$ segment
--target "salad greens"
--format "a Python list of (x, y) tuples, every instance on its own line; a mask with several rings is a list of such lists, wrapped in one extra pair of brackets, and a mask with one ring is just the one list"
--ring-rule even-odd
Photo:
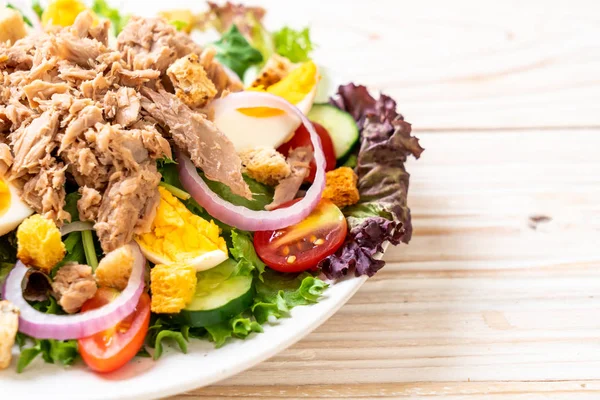
[(188, 27), (188, 23), (184, 21), (178, 20), (172, 20), (174, 21), (169, 21), (170, 24), (174, 26), (176, 30), (181, 31)]
[(262, 276), (265, 271), (266, 266), (257, 255), (253, 243), (252, 238), (248, 233), (239, 231), (234, 228), (231, 232), (231, 238), (232, 246), (230, 249), (230, 254), (238, 263), (238, 270), (243, 267), (247, 268), (251, 271), (255, 269), (260, 280), (264, 280)]
[(34, 0), (32, 3), (32, 8), (36, 15), (41, 19), (42, 15), (44, 11), (43, 7), (41, 5), (39, 0)]
[(110, 21), (114, 30), (116, 34), (120, 33), (129, 20), (130, 16), (121, 14), (118, 9), (109, 6), (109, 4), (104, 0), (94, 0), (94, 1), (91, 7), (93, 11), (97, 14), (106, 18)]
[(310, 31), (308, 27), (298, 31), (288, 27), (284, 27), (281, 29), (273, 33), (275, 48), (276, 52), (280, 55), (286, 57), (295, 63), (298, 62), (304, 62), (310, 60), (310, 54), (314, 47), (310, 37)]
[[(51, 339), (36, 339), (19, 332), (16, 341), (20, 349), (20, 355), (17, 364), (17, 372), (20, 373), (36, 358), (41, 354), (45, 362), (54, 364), (71, 365), (76, 361), (79, 356), (76, 340), (69, 340), (63, 341)], [(30, 346), (26, 346), (30, 342), (34, 344)]]
[[(50, 339), (36, 339), (19, 332), (17, 335), (16, 342), (20, 350), (20, 355), (17, 364), (17, 372), (20, 373), (36, 358), (41, 354), (45, 362), (54, 364), (71, 365), (75, 363), (79, 356), (77, 344), (77, 340), (65, 340), (65, 341)], [(39, 311), (48, 314), (62, 314), (64, 313), (54, 298), (49, 296), (47, 300), (33, 303), (33, 307)]]
[(242, 79), (247, 69), (254, 65), (261, 63), (263, 59), (261, 52), (252, 46), (240, 32), (236, 25), (232, 25), (230, 29), (222, 35), (220, 39), (212, 44), (217, 51), (216, 59), (231, 69)]
[(418, 158), (423, 151), (416, 137), (411, 136), (411, 125), (404, 121), (404, 117), (396, 112), (396, 101), (383, 94), (376, 101), (368, 92), (366, 87), (349, 84), (339, 88), (338, 93), (330, 102), (339, 108), (350, 113), (356, 120), (361, 133), (356, 169), (360, 199), (358, 204), (344, 210), (349, 228), (349, 236), (345, 244), (334, 254), (328, 257), (319, 264), (325, 274), (331, 278), (338, 278), (347, 274), (350, 269), (354, 267), (356, 276), (374, 274), (386, 263), (373, 257), (383, 250), (383, 243), (388, 242), (396, 245), (401, 242), (408, 243), (412, 234), (411, 216), (407, 203), (409, 176), (404, 165), (409, 155)]

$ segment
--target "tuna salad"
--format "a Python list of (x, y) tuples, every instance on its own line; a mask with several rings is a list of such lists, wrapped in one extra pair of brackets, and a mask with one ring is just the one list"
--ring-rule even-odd
[[(322, 72), (312, 56), (313, 46), (309, 28), (268, 31), (262, 23), (265, 9), (208, 2), (207, 10), (198, 14), (188, 10), (167, 10), (150, 19), (124, 14), (102, 0), (95, 0), (90, 7), (79, 0), (53, 0), (30, 7), (0, 6), (0, 369), (12, 367), (21, 372), (41, 354), (44, 361), (64, 366), (79, 363), (98, 373), (116, 371), (135, 357), (161, 357), (167, 344), (185, 353), (189, 339), (213, 341), (218, 348), (231, 340), (249, 338), (279, 318), (289, 317), (291, 308), (318, 302), (328, 286), (345, 277), (374, 274), (385, 265), (379, 256), (388, 244), (408, 243), (413, 232), (407, 200), (409, 177), (404, 165), (409, 155), (418, 158), (423, 150), (392, 98), (351, 83), (342, 86), (325, 102), (315, 100)], [(203, 44), (192, 39), (198, 31), (216, 31), (221, 39)]]

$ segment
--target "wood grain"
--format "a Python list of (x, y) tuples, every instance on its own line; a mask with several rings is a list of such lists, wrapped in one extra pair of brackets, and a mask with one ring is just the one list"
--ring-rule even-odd
[(370, 2), (306, 1), (292, 14), (288, 2), (258, 1), (270, 9), (272, 23), (301, 25), (308, 20), (320, 45), (316, 58), (356, 80), (392, 94), (427, 149), (421, 160), (408, 164), (412, 175), (410, 197), (415, 233), (411, 245), (390, 249), (386, 256), (388, 265), (373, 278), (334, 317), (298, 344), (252, 369), (216, 385), (184, 394), (173, 399), (373, 398), (600, 399), (600, 171), (600, 25), (597, 1), (548, 2), (532, 1), (477, 2), (466, 0), (452, 2), (379, 0)]

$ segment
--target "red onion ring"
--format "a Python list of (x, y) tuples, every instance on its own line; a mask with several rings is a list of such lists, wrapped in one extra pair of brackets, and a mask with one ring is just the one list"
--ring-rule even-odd
[(317, 168), (314, 181), (303, 199), (289, 207), (270, 211), (254, 211), (242, 206), (236, 206), (224, 200), (214, 193), (197, 173), (196, 168), (190, 160), (180, 152), (176, 152), (180, 179), (183, 186), (198, 203), (207, 210), (210, 215), (224, 223), (240, 229), (250, 231), (273, 230), (284, 228), (300, 222), (306, 218), (318, 204), (325, 186), (325, 159), (320, 140), (312, 124), (300, 110), (282, 98), (268, 93), (258, 92), (238, 92), (226, 96), (213, 102), (213, 106), (221, 104), (235, 110), (240, 108), (263, 107), (277, 108), (296, 115), (308, 131), (314, 148), (314, 156)]
[(137, 244), (131, 243), (134, 256), (134, 262), (128, 284), (124, 291), (112, 302), (100, 308), (83, 313), (71, 315), (59, 315), (45, 314), (34, 309), (23, 297), (21, 284), (28, 268), (19, 260), (6, 279), (2, 295), (20, 309), (19, 324), (19, 331), (35, 338), (63, 340), (84, 338), (105, 330), (115, 325), (133, 312), (137, 305), (144, 288), (144, 276), (146, 261)]
[(93, 223), (89, 222), (80, 221), (76, 221), (65, 225), (60, 228), (61, 237), (62, 236), (68, 235), (70, 233), (75, 232), (79, 232), (84, 231), (93, 230)]

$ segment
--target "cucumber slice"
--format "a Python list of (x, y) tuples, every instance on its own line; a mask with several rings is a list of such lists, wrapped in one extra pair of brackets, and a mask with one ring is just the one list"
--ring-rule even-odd
[(227, 320), (247, 309), (253, 304), (254, 290), (252, 283), (252, 276), (231, 276), (236, 265), (235, 261), (229, 259), (215, 267), (197, 274), (198, 282), (193, 300), (178, 314), (171, 317), (173, 321), (193, 327), (203, 327), (219, 323)]
[(314, 104), (308, 114), (308, 118), (312, 121), (319, 123), (327, 129), (333, 142), (336, 159), (341, 159), (347, 155), (359, 140), (359, 132), (354, 118), (348, 113), (339, 109), (331, 104), (324, 103)]

